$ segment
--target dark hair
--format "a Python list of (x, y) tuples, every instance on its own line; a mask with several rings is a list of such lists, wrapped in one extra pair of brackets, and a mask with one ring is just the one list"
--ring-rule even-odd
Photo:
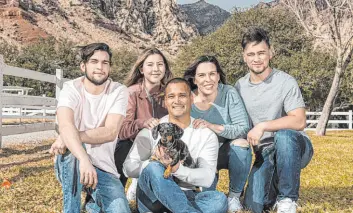
[(196, 70), (200, 63), (209, 62), (214, 64), (216, 66), (216, 70), (217, 72), (220, 76), (220, 82), (224, 84), (226, 84), (226, 76), (222, 69), (221, 68), (219, 63), (215, 56), (211, 56), (205, 55), (197, 58), (186, 70), (184, 74), (184, 79), (186, 79), (190, 85), (192, 90), (197, 89), (197, 85), (195, 84), (194, 83), (194, 79), (196, 74)]
[(98, 50), (107, 52), (109, 56), (109, 61), (111, 65), (112, 61), (111, 63), (112, 57), (112, 53), (108, 45), (104, 43), (94, 43), (81, 47), (81, 62), (86, 63), (88, 62), (91, 57), (94, 53), (94, 52)]
[(161, 81), (161, 85), (164, 86), (169, 79), (172, 78), (172, 74), (167, 60), (163, 53), (158, 49), (156, 48), (150, 48), (148, 49), (147, 49), (139, 56), (125, 80), (125, 85), (128, 87), (140, 82), (141, 82), (144, 76), (143, 75), (140, 71), (146, 58), (151, 55), (158, 54), (163, 58), (164, 64), (166, 69), (165, 74), (162, 80)]
[(187, 85), (189, 92), (190, 95), (191, 93), (191, 87), (189, 83), (186, 79), (182, 78), (178, 78), (180, 77), (176, 78), (173, 78), (168, 81), (165, 86), (165, 92), (169, 84), (184, 83), (186, 85)]
[(247, 44), (254, 42), (257, 44), (263, 41), (270, 47), (270, 42), (268, 34), (265, 30), (259, 27), (249, 27), (245, 33), (244, 33), (241, 44), (244, 51), (244, 48), (245, 50)]

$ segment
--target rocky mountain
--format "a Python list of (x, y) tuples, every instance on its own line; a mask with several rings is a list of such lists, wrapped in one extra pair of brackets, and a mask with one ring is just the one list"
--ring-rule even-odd
[(266, 2), (261, 2), (263, 1), (259, 2), (256, 6), (255, 4), (255, 8), (272, 8), (277, 6), (281, 3), (280, 2), (279, 0), (272, 0), (274, 1)]
[(217, 6), (208, 3), (204, 0), (200, 0), (196, 3), (180, 5), (181, 9), (186, 13), (192, 23), (196, 26), (198, 30), (201, 35), (205, 35), (215, 31), (218, 27), (219, 27), (230, 17), (230, 13), (228, 11), (224, 10)]
[(185, 45), (192, 38), (199, 34), (197, 28), (187, 20), (187, 16), (181, 11), (180, 7), (176, 4), (176, 0), (62, 0), (0, 0), (0, 39), (19, 46), (25, 45), (42, 37), (53, 36), (58, 39), (67, 39), (82, 44), (93, 42), (105, 42), (116, 48), (123, 46), (135, 47), (143, 49), (147, 46), (154, 45), (166, 50), (172, 54), (176, 53), (179, 47)]

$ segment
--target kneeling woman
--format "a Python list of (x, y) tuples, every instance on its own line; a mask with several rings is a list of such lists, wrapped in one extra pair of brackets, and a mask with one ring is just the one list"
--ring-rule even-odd
[[(226, 84), (226, 77), (219, 64), (216, 58), (212, 56), (200, 56), (193, 64), (189, 66), (184, 74), (184, 78), (189, 82), (192, 88), (194, 97), (194, 102), (192, 106), (191, 116), (197, 119), (193, 122), (194, 128), (202, 128), (207, 127), (217, 134), (220, 145), (218, 160), (217, 169), (228, 169), (230, 182), (229, 186), (228, 207), (228, 211), (234, 212), (242, 209), (239, 199), (246, 182), (251, 165), (251, 149), (245, 137), (250, 129), (250, 122), (244, 105), (240, 96), (234, 87)], [(218, 179), (217, 177), (214, 183), (208, 190), (215, 190)]]
[[(159, 119), (167, 114), (167, 111), (164, 105), (164, 87), (166, 83), (172, 76), (167, 59), (166, 58), (161, 51), (155, 48), (151, 48), (145, 50), (139, 57), (135, 63), (125, 81), (125, 85), (128, 87), (129, 93), (128, 105), (126, 115), (119, 134), (119, 142), (117, 145), (115, 152), (115, 161), (119, 174), (121, 174), (120, 180), (124, 186), (127, 180), (123, 172), (123, 164), (128, 153), (136, 136), (141, 129), (146, 128), (150, 129), (159, 124)], [(136, 191), (137, 179), (133, 179), (131, 184), (127, 192), (127, 198), (130, 202), (136, 199)]]

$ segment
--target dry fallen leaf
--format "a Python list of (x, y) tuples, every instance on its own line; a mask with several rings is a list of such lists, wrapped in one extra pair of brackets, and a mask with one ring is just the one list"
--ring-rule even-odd
[(7, 189), (9, 189), (11, 186), (12, 185), (10, 181), (6, 179), (5, 178), (1, 185), (1, 187), (3, 187)]

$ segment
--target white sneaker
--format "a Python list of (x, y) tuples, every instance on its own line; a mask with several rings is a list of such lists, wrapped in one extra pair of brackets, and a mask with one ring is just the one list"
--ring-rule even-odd
[(133, 178), (131, 183), (127, 191), (126, 195), (127, 199), (129, 202), (134, 201), (135, 203), (136, 199), (136, 193), (138, 180), (137, 178)]
[(232, 198), (228, 197), (228, 212), (234, 213), (235, 212), (242, 210), (243, 208), (238, 197), (234, 197)]
[(281, 200), (276, 202), (275, 206), (277, 206), (277, 213), (296, 213), (296, 209), (297, 205), (295, 201), (293, 201), (289, 198), (285, 198)]

